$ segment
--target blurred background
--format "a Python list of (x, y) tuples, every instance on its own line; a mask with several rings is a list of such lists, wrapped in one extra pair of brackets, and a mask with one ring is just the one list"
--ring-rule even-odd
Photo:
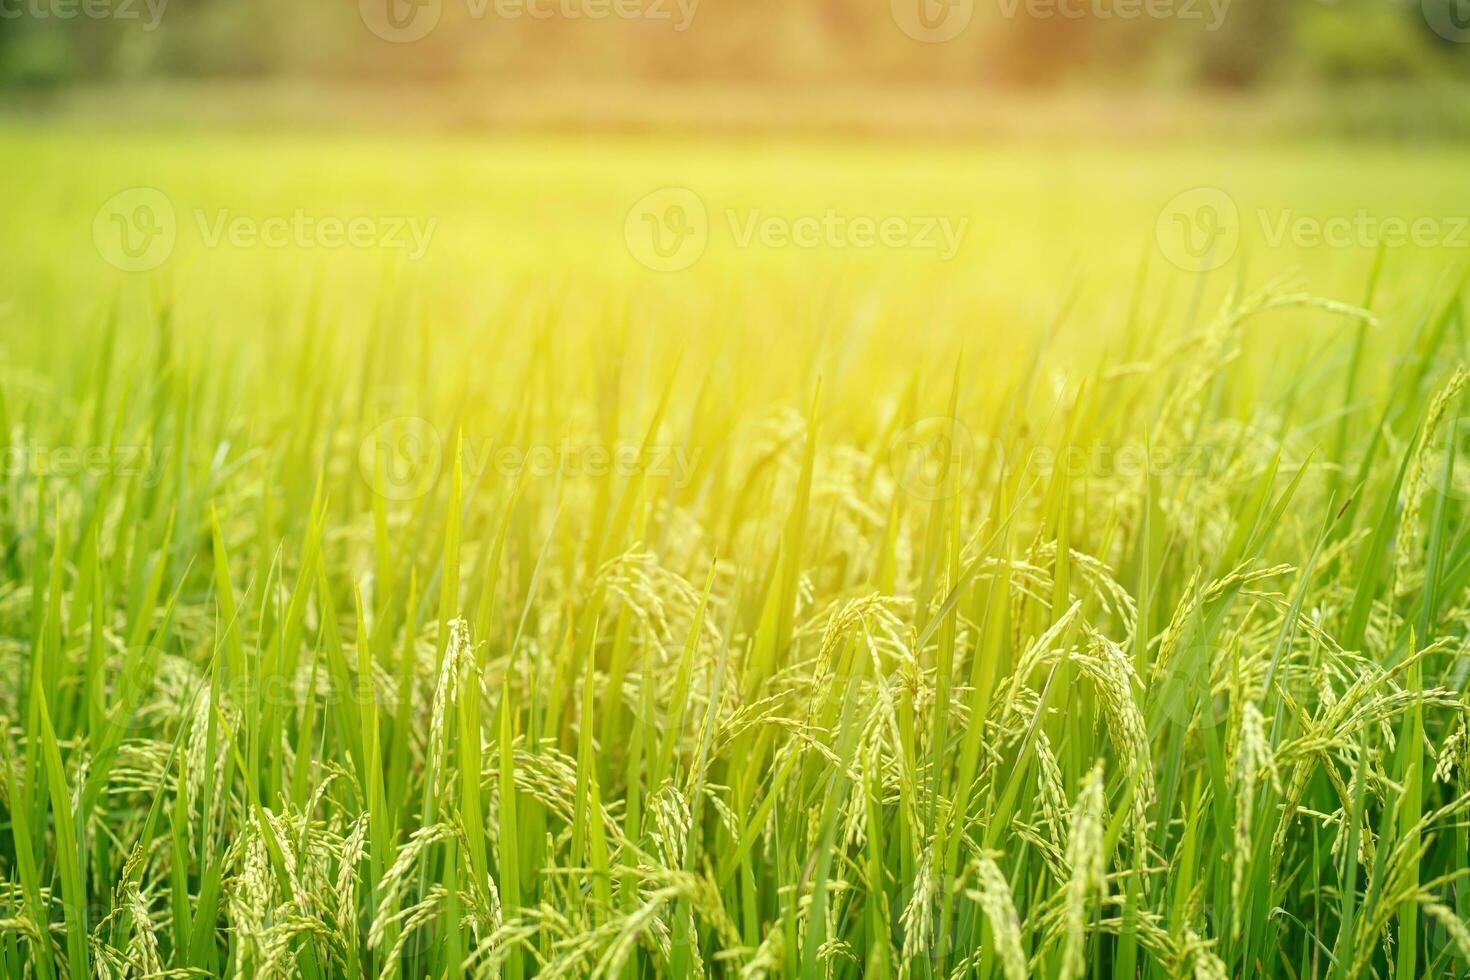
[[(1415, 318), (1470, 256), (1464, 137), (1470, 137), (1470, 0), (317, 0), (0, 0), (0, 155), (12, 163), (0, 241), (21, 242), (0, 269), (0, 351), (45, 357), (53, 336), (24, 326), (57, 323), (85, 334), (113, 295), (145, 325), (165, 300), (188, 335), (269, 345), (317, 299), (347, 325), (384, 315), (432, 323), (439, 337), (465, 324), (516, 322), (539, 304), (596, 324), (634, 314), (691, 343), (745, 345), (756, 360), (797, 323), (816, 349), (853, 330), (886, 352), (924, 351), (940, 364), (973, 333), (990, 345), (1016, 343), (1063, 320), (1082, 324), (1068, 349), (1087, 353), (1142, 314), (1174, 331), (1209, 314), (1224, 297), (1274, 281), (1350, 303), (1370, 293), (1391, 315)], [(1340, 341), (1332, 318), (1292, 314), (1289, 369)], [(849, 239), (842, 229), (855, 222), (908, 229), (896, 246)], [(321, 224), (367, 223), (371, 241), (348, 247)], [(833, 225), (809, 248), (791, 230)], [(658, 252), (664, 239), (689, 245), (673, 262)], [(289, 240), (271, 244), (259, 231), (290, 227)], [(806, 378), (782, 391), (800, 403)], [(404, 226), (423, 240), (400, 248)]]
[(325, 121), (448, 126), (771, 128), (946, 132), (1164, 133), (1246, 128), (1255, 132), (1459, 137), (1470, 133), (1470, 0), (706, 0), (257, 0), (0, 0), (0, 86), (11, 111), (122, 116)]

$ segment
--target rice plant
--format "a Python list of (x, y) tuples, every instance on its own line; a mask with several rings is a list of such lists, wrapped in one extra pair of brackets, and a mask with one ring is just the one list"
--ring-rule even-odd
[(28, 334), (0, 379), (0, 652), (1, 962), (9, 976), (722, 977), (1409, 977), (1456, 974), (1470, 959), (1470, 743), (1465, 636), (1470, 607), (1470, 470), (1464, 462), (1465, 284), (1422, 256), (1380, 258), (1325, 297), (1277, 281), (1183, 294), (1147, 263), (1084, 323), (1057, 283), (1053, 319), (1006, 329), (851, 272), (681, 282), (711, 298), (527, 278), (474, 283), (486, 305), (467, 310), (413, 277), (385, 276), (357, 293), (305, 262), (271, 269), (270, 317), (242, 330), (224, 298), (187, 294), (189, 271), (24, 304), (6, 315)]

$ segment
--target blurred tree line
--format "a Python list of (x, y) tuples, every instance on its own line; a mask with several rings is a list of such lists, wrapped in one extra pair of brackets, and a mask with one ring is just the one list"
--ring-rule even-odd
[[(1241, 89), (1296, 82), (1470, 76), (1470, 0), (631, 0), (656, 16), (619, 16), (607, 13), (618, 0), (360, 0), (383, 5), (401, 20), (437, 14), (433, 31), (411, 43), (389, 43), (369, 30), (357, 0), (0, 0), (0, 86), (38, 88), (159, 78), (292, 78), (446, 81), (834, 82), (885, 82), (963, 86), (1100, 84), (1197, 86)], [(904, 3), (915, 4), (927, 23), (951, 16), (963, 29), (945, 43), (924, 43), (898, 28)]]

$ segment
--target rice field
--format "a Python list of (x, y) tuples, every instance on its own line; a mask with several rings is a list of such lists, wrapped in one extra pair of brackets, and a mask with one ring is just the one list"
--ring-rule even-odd
[(0, 965), (9, 976), (1152, 978), (1455, 976), (1470, 963), (1469, 468), (1464, 420), (1467, 257), (1463, 153), (1366, 146), (889, 145), (876, 143), (142, 133), (6, 124), (0, 154), (15, 162), (0, 220), (0, 818)]

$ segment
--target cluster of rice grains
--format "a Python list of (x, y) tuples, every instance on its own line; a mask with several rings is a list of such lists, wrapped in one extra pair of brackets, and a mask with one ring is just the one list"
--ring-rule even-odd
[[(360, 338), (302, 321), (264, 354), (237, 337), (198, 357), (165, 315), (147, 330), (114, 324), (100, 355), (77, 353), (43, 386), (0, 378), (0, 446), (139, 445), (158, 461), (147, 473), (10, 474), (0, 502), (3, 743), (0, 957), (9, 976), (732, 977), (1409, 977), (1452, 974), (1470, 962), (1470, 748), (1463, 653), (1470, 565), (1461, 433), (1463, 325), (1458, 291), (1397, 332), (1359, 308), (1272, 289), (1238, 298), (1165, 344), (1135, 316), (1091, 367), (1059, 352), (1061, 326), (1010, 356), (958, 353), (895, 380), (880, 346), (835, 331), (800, 353), (786, 387), (760, 383), (770, 351), (691, 349), (680, 362), (650, 331), (562, 323), (555, 308), (470, 340), (379, 330)], [(1342, 339), (1310, 372), (1252, 329), (1301, 319), (1331, 323)], [(495, 468), (493, 448), (605, 447), (605, 472)]]

